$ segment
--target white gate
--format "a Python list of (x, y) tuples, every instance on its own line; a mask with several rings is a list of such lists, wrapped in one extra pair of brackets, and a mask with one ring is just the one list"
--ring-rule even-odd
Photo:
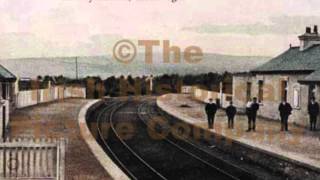
[(6, 139), (5, 143), (2, 139), (0, 145), (0, 179), (48, 179), (65, 180), (65, 155), (66, 139), (60, 139), (59, 140), (53, 139), (35, 139), (17, 138), (15, 139)]

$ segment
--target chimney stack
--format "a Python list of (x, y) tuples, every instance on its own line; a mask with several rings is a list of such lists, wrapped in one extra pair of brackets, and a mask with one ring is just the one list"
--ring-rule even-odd
[(316, 25), (314, 25), (313, 29), (313, 33), (311, 27), (306, 27), (306, 31), (304, 35), (299, 36), (300, 44), (300, 50), (303, 51), (313, 46), (314, 45), (319, 45), (320, 43), (320, 38), (318, 30), (318, 26)]
[(306, 27), (306, 32), (307, 34), (311, 34), (311, 28), (310, 27)]
[(318, 26), (316, 25), (314, 25), (314, 34), (318, 34)]

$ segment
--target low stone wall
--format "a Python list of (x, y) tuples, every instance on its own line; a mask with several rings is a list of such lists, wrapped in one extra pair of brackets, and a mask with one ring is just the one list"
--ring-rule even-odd
[[(265, 168), (286, 178), (295, 180), (299, 180), (303, 179), (306, 180), (318, 180), (320, 176), (320, 169), (317, 168), (311, 165), (299, 162), (299, 161), (275, 154), (271, 152), (245, 144), (233, 139), (231, 139), (203, 128), (197, 126), (210, 135), (213, 143), (221, 150), (225, 152), (238, 159), (242, 159), (245, 161), (256, 164)], [(177, 116), (173, 113), (171, 113), (167, 110), (165, 106), (157, 101), (157, 107), (167, 118), (171, 118), (177, 121), (189, 124), (191, 126), (195, 125), (182, 118)]]

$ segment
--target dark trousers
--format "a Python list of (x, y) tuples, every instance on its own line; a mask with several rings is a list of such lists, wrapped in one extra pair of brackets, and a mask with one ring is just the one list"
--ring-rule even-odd
[(316, 130), (317, 118), (317, 116), (315, 115), (310, 115), (310, 130)]
[(211, 129), (212, 129), (214, 124), (215, 114), (207, 114), (208, 120), (208, 128)]
[(228, 128), (232, 128), (233, 130), (234, 126), (234, 116), (228, 116)]
[(249, 132), (250, 130), (254, 130), (255, 132), (256, 126), (256, 115), (247, 115), (248, 117), (248, 128)]
[(286, 130), (284, 131), (288, 131), (288, 117), (290, 116), (281, 116), (281, 131)]

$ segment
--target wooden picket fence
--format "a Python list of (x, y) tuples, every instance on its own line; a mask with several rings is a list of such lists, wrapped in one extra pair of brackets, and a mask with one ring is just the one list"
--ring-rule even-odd
[(44, 139), (22, 138), (16, 138), (14, 139), (6, 139), (4, 142), (1, 138), (0, 149), (0, 179), (46, 179), (65, 180), (65, 157), (66, 139)]

